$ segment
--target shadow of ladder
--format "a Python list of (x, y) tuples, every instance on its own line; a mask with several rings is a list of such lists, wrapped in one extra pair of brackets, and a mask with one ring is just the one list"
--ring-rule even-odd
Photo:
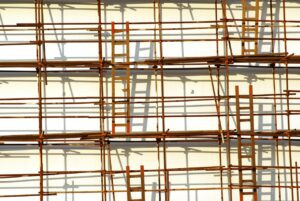
[[(257, 201), (258, 197), (257, 195), (256, 166), (255, 146), (254, 129), (253, 101), (253, 89), (251, 84), (249, 87), (249, 95), (239, 95), (239, 86), (235, 86), (236, 108), (237, 134), (238, 141), (238, 168), (239, 182), (238, 186), (239, 190), (240, 201)], [(240, 98), (248, 99), (248, 106), (240, 106)], [(245, 129), (244, 124), (248, 124), (250, 130)], [(248, 112), (243, 116), (242, 111)]]
[[(264, 166), (275, 166), (275, 145), (273, 144), (268, 144), (262, 145), (262, 144), (258, 146), (258, 161), (259, 165)], [(267, 170), (262, 170), (258, 171), (258, 176), (259, 180), (258, 183), (263, 186), (275, 185), (275, 171), (266, 169)], [(259, 191), (259, 200), (262, 201), (266, 201), (275, 200), (275, 189), (273, 188), (260, 188)]]
[[(275, 144), (259, 144), (258, 147), (258, 165), (263, 166), (275, 166), (275, 159), (276, 161), (275, 154)], [(263, 169), (258, 171), (258, 182), (259, 184), (264, 186), (269, 185), (275, 185), (275, 170), (270, 170), (266, 169), (266, 170)], [(260, 188), (258, 192), (260, 201), (275, 200), (275, 189), (273, 188)], [(273, 130), (274, 128), (274, 120), (275, 120), (273, 116), (271, 118), (271, 123), (264, 123), (265, 116), (259, 116), (259, 130), (260, 130), (264, 131), (265, 129), (269, 130)], [(262, 113), (268, 112), (269, 111), (264, 111), (264, 107), (263, 109), (264, 104), (262, 103), (260, 104), (259, 105), (259, 112)]]
[[(264, 1), (263, 2), (262, 9), (261, 14), (262, 12), (261, 19), (262, 20), (269, 20), (274, 19), (272, 20), (277, 20), (279, 19), (280, 9), (280, 1), (276, 0), (266, 0)], [(268, 23), (270, 32), (265, 32), (266, 27), (261, 27), (260, 33), (260, 37), (258, 38), (264, 38), (264, 37), (268, 38), (272, 38), (276, 36), (276, 33), (278, 33), (278, 27), (274, 27), (273, 32), (273, 36), (271, 29), (272, 29), (271, 24), (273, 23), (269, 22)], [(273, 44), (276, 45), (270, 40), (262, 40), (260, 44), (260, 48), (261, 50), (266, 49), (266, 53), (274, 53)], [(270, 9), (272, 6), (272, 14), (270, 10)], [(275, 23), (274, 26), (276, 25)]]
[[(145, 71), (147, 75), (141, 75), (137, 73), (134, 73), (132, 77), (132, 89), (131, 91), (133, 96), (144, 97), (149, 97), (150, 95), (151, 83), (151, 74), (147, 71)], [(140, 53), (144, 51), (146, 55), (148, 55), (147, 59), (152, 59), (153, 57), (153, 43), (150, 43), (150, 46), (141, 48), (141, 43), (137, 41), (136, 46), (135, 59), (137, 60), (141, 58)], [(135, 131), (139, 131), (146, 132), (147, 130), (148, 118), (136, 118), (132, 120), (132, 127)], [(146, 103), (143, 103), (144, 107), (140, 111), (140, 109), (133, 106), (132, 109), (132, 114), (135, 115), (140, 115), (135, 113), (139, 113), (143, 115), (148, 115), (150, 108), (149, 109), (150, 104), (148, 103), (149, 99), (145, 99)], [(137, 112), (133, 111), (135, 110), (139, 110)], [(140, 100), (145, 100), (143, 99), (137, 99)], [(138, 87), (138, 85), (142, 86)], [(139, 88), (143, 87), (142, 89)]]
[[(130, 167), (128, 166), (126, 166), (126, 178), (127, 196), (127, 201), (145, 201), (145, 188), (144, 171), (144, 166), (140, 166), (140, 171), (137, 173), (136, 171), (133, 175), (130, 171)], [(138, 186), (132, 184), (132, 179), (136, 179), (135, 178), (140, 180), (140, 185)], [(141, 195), (140, 196), (139, 198), (132, 198), (132, 193), (136, 193)]]

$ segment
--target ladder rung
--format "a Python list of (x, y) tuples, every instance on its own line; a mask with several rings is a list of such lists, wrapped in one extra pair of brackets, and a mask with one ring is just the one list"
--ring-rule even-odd
[(249, 122), (251, 120), (249, 119), (240, 119), (240, 122)]
[(119, 123), (121, 124), (114, 124), (115, 127), (124, 127), (129, 125), (125, 123), (123, 124)]
[(126, 54), (115, 54), (112, 56), (117, 57), (124, 57), (128, 55)]
[(126, 77), (115, 77), (112, 79), (117, 80), (128, 80), (130, 78)]
[(250, 180), (242, 180), (243, 183), (254, 183), (254, 181), (249, 179)]
[(255, 52), (255, 49), (246, 49), (243, 51), (248, 52)]
[(257, 30), (256, 27), (245, 27), (245, 31), (252, 32), (250, 31), (255, 32)]
[(125, 69), (129, 68), (129, 65), (114, 65), (115, 69)]
[(127, 115), (127, 112), (116, 112), (113, 114), (117, 116), (122, 115)]
[(115, 33), (121, 33), (126, 31), (126, 29), (115, 29), (115, 31), (114, 29)]
[(250, 21), (257, 20), (255, 17), (251, 18), (247, 17), (249, 18), (244, 18), (245, 21)]
[(242, 155), (241, 158), (252, 158), (254, 156), (250, 155)]
[(242, 192), (243, 195), (253, 195), (255, 193), (253, 192)]
[(126, 88), (122, 89), (123, 92), (127, 92), (128, 90), (129, 89)]
[(246, 110), (250, 109), (250, 107), (240, 107), (240, 110)]
[(141, 187), (132, 187), (131, 186), (130, 191), (143, 191), (143, 188)]
[(132, 199), (129, 201), (143, 201), (143, 199)]
[(126, 45), (127, 43), (127, 41), (114, 41), (114, 44), (117, 45)]
[(256, 10), (256, 7), (251, 5), (248, 5), (244, 7), (246, 8), (244, 9), (249, 10)]
[(241, 143), (241, 146), (252, 146), (252, 143)]
[(241, 40), (244, 42), (256, 42), (256, 40), (251, 38), (246, 38)]
[(137, 178), (141, 177), (141, 175), (130, 175), (130, 178)]
[(127, 104), (129, 102), (127, 101), (117, 101), (113, 102), (113, 104)]

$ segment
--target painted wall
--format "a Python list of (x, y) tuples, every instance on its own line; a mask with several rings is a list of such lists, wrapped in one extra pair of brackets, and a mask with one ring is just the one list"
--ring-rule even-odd
[[(80, 115), (94, 117), (99, 115), (99, 106), (95, 104), (77, 104), (59, 105), (53, 104), (43, 108), (43, 114), (54, 118), (45, 119), (43, 123), (45, 133), (99, 131), (99, 118), (57, 118), (57, 116)], [(45, 146), (44, 158), (45, 162), (44, 167), (45, 171), (99, 170), (101, 166), (99, 146), (92, 145), (88, 146), (74, 144), (74, 146), (53, 145)], [(97, 191), (101, 190), (99, 173), (50, 176), (45, 177), (45, 192), (62, 192), (55, 196), (48, 196), (46, 200), (70, 201), (85, 200), (101, 200), (101, 194)], [(171, 131), (216, 130), (218, 126), (217, 117), (181, 117), (187, 114), (216, 114), (214, 101), (193, 101), (184, 103), (165, 103), (165, 114), (179, 116), (166, 119), (166, 128)], [(48, 97), (99, 97), (99, 78), (97, 73), (53, 73), (48, 73), (48, 85), (43, 85), (43, 96)], [(167, 143), (167, 168), (219, 166), (217, 143)], [(164, 72), (165, 97), (180, 96), (214, 96), (208, 70), (189, 70), (183, 71), (171, 70)], [(127, 164), (133, 169), (138, 169), (141, 164), (147, 169), (156, 169), (164, 165), (157, 162), (156, 143), (150, 142), (134, 143), (130, 142), (112, 142), (111, 152), (113, 170), (124, 170)], [(0, 146), (0, 174), (11, 173), (39, 173), (39, 153), (36, 145), (22, 146), (16, 144)], [(37, 103), (29, 99), (25, 105), (0, 105), (0, 129), (1, 135), (38, 133), (38, 120), (33, 118), (2, 118), (10, 116), (36, 116), (38, 112)], [(121, 1), (104, 1), (102, 17), (104, 22), (132, 22), (153, 21), (153, 10), (151, 2), (132, 1), (127, 4)], [(215, 20), (214, 4), (207, 2), (165, 1), (162, 6), (162, 17), (164, 21), (188, 21)], [(96, 3), (76, 4), (46, 3), (45, 8), (45, 22), (98, 22)], [(35, 73), (29, 72), (0, 72), (0, 98), (37, 97), (37, 78)], [(255, 94), (273, 93), (272, 83), (272, 70), (263, 68), (239, 69), (230, 69), (230, 94), (234, 95), (234, 85), (239, 85), (242, 93), (247, 93), (248, 84), (253, 84)], [(98, 55), (97, 43), (46, 43), (46, 60), (97, 60)], [(220, 182), (220, 172), (216, 171), (170, 172), (170, 188), (181, 188), (218, 187)], [(216, 42), (201, 42), (168, 42), (163, 44), (163, 57), (216, 56)], [(152, 70), (138, 71), (131, 70), (131, 96), (153, 96), (160, 95), (160, 80)], [(34, 23), (34, 9), (33, 4), (0, 3), (0, 24)], [(0, 179), (0, 194), (22, 194), (39, 193), (39, 177), (26, 177), (15, 179)], [(35, 45), (23, 45), (21, 46), (0, 46), (0, 61), (34, 60), (36, 56)], [(46, 32), (46, 40), (98, 40), (96, 31), (82, 30), (61, 31), (62, 25), (48, 26), (58, 30)], [(172, 191), (170, 196), (172, 201), (181, 201), (220, 200), (220, 190), (205, 190), (179, 191)], [(198, 38), (215, 39), (215, 29), (199, 29), (180, 31), (163, 31), (163, 39), (193, 39)], [(257, 145), (257, 165), (276, 165), (275, 147), (273, 141), (263, 141)], [(131, 43), (131, 60), (155, 59), (155, 43)], [(35, 30), (8, 32), (0, 29), (0, 43), (35, 41)], [(156, 131), (157, 123), (161, 131), (161, 120), (154, 118), (132, 118), (132, 131)], [(156, 106), (161, 111), (161, 104), (149, 103), (134, 103), (132, 107), (131, 115), (135, 116), (147, 114), (156, 116)], [(275, 130), (274, 115), (255, 117), (255, 129), (259, 131)], [(262, 185), (277, 185), (278, 180), (274, 170), (258, 170), (258, 182)], [(273, 113), (273, 99), (254, 99), (255, 112)], [(298, 1), (287, 1), (287, 20), (300, 18)], [(284, 68), (276, 70), (276, 93), (284, 93), (286, 86)], [(241, 7), (239, 1), (228, 1), (228, 18), (241, 18)], [(278, 200), (278, 190), (261, 188), (259, 192), (259, 200)], [(287, 142), (280, 142), (279, 165), (285, 166), (289, 165)], [(157, 173), (146, 173), (146, 189), (158, 189)], [(299, 89), (299, 69), (290, 70), (290, 89)], [(153, 31), (139, 31), (132, 33), (131, 39), (153, 39)], [(121, 174), (114, 177), (115, 189), (125, 190), (125, 175)], [(111, 96), (111, 71), (106, 71), (105, 76), (105, 96)], [(299, 54), (299, 41), (288, 41), (287, 45), (289, 54)], [(163, 26), (166, 28), (191, 27), (208, 27), (212, 24), (172, 24)], [(277, 0), (274, 9), (274, 19), (283, 19), (282, 3)], [(280, 178), (282, 185), (290, 185), (290, 170), (282, 170)], [(287, 129), (287, 120), (285, 116), (277, 116), (278, 129)], [(288, 27), (288, 38), (298, 37), (299, 27)], [(266, 1), (262, 1), (261, 19), (269, 19)], [(104, 57), (109, 61), (111, 56), (110, 42), (103, 46)], [(294, 143), (293, 148), (293, 162), (299, 161), (299, 144)], [(291, 119), (291, 129), (299, 129), (299, 116), (294, 115)], [(240, 42), (232, 41), (233, 53), (239, 56), (241, 49)], [(260, 53), (270, 52), (270, 43), (260, 42)], [(286, 112), (286, 102), (277, 100), (277, 112)], [(290, 189), (281, 189), (282, 200), (291, 200)], [(280, 53), (285, 51), (283, 42), (275, 41), (275, 52)], [(154, 192), (147, 192), (147, 200), (158, 201), (160, 196)], [(225, 94), (225, 72), (221, 70), (221, 94)], [(222, 164), (227, 168), (226, 147), (222, 145)], [(3, 198), (3, 200), (39, 200), (38, 196), (25, 198)], [(235, 28), (229, 28), (230, 36), (237, 37), (242, 33)], [(261, 28), (261, 37), (269, 37), (270, 28)], [(274, 30), (277, 38), (283, 37), (283, 28), (279, 27)], [(236, 147), (233, 145), (232, 164), (237, 165)], [(236, 129), (236, 119), (233, 116), (230, 120), (230, 129)], [(299, 109), (299, 101), (295, 100), (291, 102), (291, 109)], [(116, 194), (117, 200), (125, 200), (125, 192)], [(103, 35), (104, 39), (111, 39), (110, 31), (105, 31)], [(223, 172), (224, 187), (227, 187), (227, 173)], [(106, 119), (106, 129), (111, 131), (111, 121)], [(232, 99), (230, 109), (233, 114), (235, 111), (235, 103)], [(238, 181), (237, 172), (233, 172), (233, 183)], [(220, 55), (224, 54), (222, 41), (219, 45)], [(109, 104), (106, 108), (106, 115), (112, 115)], [(219, 4), (218, 19), (222, 18), (222, 11)], [(228, 200), (228, 191), (224, 189), (224, 200)], [(234, 200), (238, 200), (238, 191), (234, 190)], [(149, 28), (149, 25), (139, 25), (135, 28)], [(215, 70), (213, 73), (215, 88), (217, 79)], [(222, 112), (225, 112), (225, 102), (222, 102)], [(161, 173), (161, 185), (164, 186), (164, 179)], [(222, 117), (222, 124), (225, 130), (225, 119)], [(105, 25), (104, 29), (110, 29), (110, 25)], [(96, 191), (88, 194), (83, 191)], [(220, 28), (219, 35), (224, 34)], [(77, 101), (70, 99), (71, 104)], [(109, 200), (113, 200), (110, 193)]]

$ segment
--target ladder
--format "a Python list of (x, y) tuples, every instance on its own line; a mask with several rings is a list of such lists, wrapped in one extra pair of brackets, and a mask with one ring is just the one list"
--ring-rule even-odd
[[(253, 103), (253, 89), (251, 84), (249, 87), (249, 95), (245, 96), (248, 100), (248, 106), (241, 106), (240, 103), (239, 86), (235, 86), (236, 104), (236, 118), (237, 124), (238, 146), (238, 163), (239, 183), (239, 187), (240, 201), (257, 201), (256, 170), (255, 148), (254, 129)], [(244, 129), (245, 124), (249, 124), (250, 130)], [(244, 111), (246, 112), (246, 116), (240, 114)], [(250, 134), (250, 137), (247, 137), (245, 134)]]
[(241, 52), (242, 50), (242, 55), (254, 55), (258, 53), (258, 40), (259, 32), (258, 23), (259, 17), (260, 1), (258, 0), (242, 0), (242, 47)]
[(129, 36), (129, 22), (126, 22), (126, 29), (116, 29), (116, 25), (113, 21), (111, 25), (112, 49), (112, 134), (119, 133), (130, 133), (130, 64), (129, 66), (130, 58), (130, 50), (129, 43), (130, 45)]
[[(130, 167), (128, 166), (126, 166), (126, 177), (127, 195), (127, 201), (145, 201), (145, 188), (144, 171), (144, 166), (140, 166), (140, 173), (138, 174), (131, 174), (130, 171)], [(140, 186), (135, 186), (133, 187), (131, 180), (131, 179), (136, 178), (140, 179)], [(141, 194), (140, 198), (136, 199), (137, 198), (133, 199), (132, 197), (132, 193), (135, 193), (133, 192)]]

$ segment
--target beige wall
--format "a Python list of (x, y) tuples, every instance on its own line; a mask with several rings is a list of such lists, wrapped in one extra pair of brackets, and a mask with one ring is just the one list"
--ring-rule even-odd
[[(99, 146), (69, 146), (57, 145), (55, 146), (45, 146), (44, 159), (44, 169), (48, 171), (100, 170)], [(83, 174), (52, 176), (46, 177), (44, 190), (49, 192), (60, 191), (58, 195), (45, 198), (45, 200), (66, 201), (88, 200), (92, 201), (101, 199), (100, 193), (88, 194), (73, 194), (72, 191), (101, 191), (100, 174)], [(99, 96), (98, 74), (88, 74), (68, 73), (62, 74), (48, 73), (48, 85), (44, 85), (43, 92), (45, 97), (72, 97)], [(214, 166), (219, 166), (217, 143), (170, 143), (167, 148), (168, 168)], [(165, 71), (165, 96), (213, 96), (208, 70), (198, 70), (176, 71)], [(158, 169), (156, 143), (112, 143), (112, 161), (113, 169), (124, 170), (128, 164), (133, 169), (138, 169), (141, 164), (147, 169)], [(36, 146), (4, 145), (0, 147), (0, 174), (11, 173), (39, 173), (39, 154)], [(50, 4), (45, 6), (45, 22), (98, 22), (96, 4), (69, 4)], [(0, 73), (0, 98), (37, 97), (37, 78), (34, 72)], [(163, 3), (163, 21), (215, 20), (214, 3), (179, 3)], [(248, 84), (253, 84), (255, 94), (273, 93), (271, 69), (254, 69), (230, 70), (230, 94), (234, 95), (234, 85), (239, 85), (242, 93), (247, 93)], [(119, 22), (153, 21), (152, 3), (141, 3), (123, 4), (108, 2), (103, 7), (103, 21), (108, 22), (114, 21)], [(96, 60), (98, 56), (97, 43), (57, 44), (46, 44), (48, 60)], [(95, 118), (50, 118), (43, 121), (44, 133), (94, 131), (99, 131), (99, 120)], [(171, 188), (218, 187), (220, 179), (219, 172), (196, 172), (170, 173)], [(163, 53), (164, 57), (199, 56), (216, 55), (215, 42), (188, 42), (186, 43), (164, 43)], [(32, 4), (8, 4), (2, 3), (0, 11), (0, 23), (6, 24), (27, 23), (34, 23), (34, 10)], [(166, 118), (166, 128), (172, 131), (185, 130), (217, 130), (217, 118), (178, 117), (176, 118)], [(0, 194), (22, 194), (39, 193), (39, 177), (26, 177), (15, 179), (0, 179)], [(203, 102), (167, 103), (165, 109), (166, 115), (205, 114), (216, 114), (213, 100)], [(143, 71), (139, 74), (132, 70), (131, 96), (153, 96), (160, 95), (161, 89), (155, 90), (155, 75), (150, 71)], [(15, 134), (38, 133), (38, 120), (29, 118), (20, 119), (0, 118), (0, 131), (2, 135)], [(52, 105), (43, 109), (43, 114), (49, 116), (78, 115), (97, 116), (100, 108), (94, 104), (85, 105)], [(35, 60), (35, 45), (27, 46), (0, 46), (0, 61)], [(171, 191), (171, 201), (220, 200), (220, 191), (194, 191)], [(34, 101), (26, 101), (26, 104), (21, 106), (9, 105), (0, 106), (0, 116), (37, 116), (38, 109)], [(77, 31), (47, 31), (46, 40), (77, 39), (85, 39), (97, 40), (96, 32), (83, 30)], [(257, 146), (257, 165), (275, 165), (276, 160), (274, 142), (263, 142)], [(168, 39), (195, 38), (214, 39), (215, 29), (193, 31), (165, 31), (163, 38)], [(153, 43), (131, 43), (131, 60), (154, 59)], [(0, 42), (35, 41), (34, 31), (16, 32), (5, 32), (0, 30)], [(161, 130), (161, 121), (154, 118), (148, 119), (132, 119), (132, 131), (156, 131), (157, 120)], [(274, 117), (270, 116), (255, 117), (255, 130), (274, 130)], [(132, 105), (131, 115), (156, 114), (156, 104), (139, 104)], [(277, 180), (273, 170), (258, 171), (258, 183), (276, 185)], [(255, 100), (254, 104), (255, 112), (272, 112), (273, 100)], [(300, 18), (299, 4), (295, 1), (287, 4), (287, 19), (296, 19)], [(284, 69), (276, 71), (276, 93), (282, 93), (286, 89)], [(228, 18), (241, 18), (241, 5), (229, 2)], [(282, 166), (288, 165), (287, 144), (282, 142), (279, 147), (279, 161)], [(157, 173), (146, 173), (146, 189), (157, 189)], [(298, 70), (290, 70), (290, 89), (298, 89), (299, 83)], [(260, 200), (278, 200), (278, 189), (260, 195)], [(288, 41), (288, 54), (299, 54), (299, 41)], [(125, 175), (115, 175), (115, 188), (125, 190)], [(111, 78), (109, 70), (105, 76), (105, 95), (111, 96)], [(152, 32), (137, 32), (131, 39), (153, 39)], [(281, 171), (281, 185), (289, 185), (289, 170)], [(287, 129), (287, 121), (285, 116), (278, 116), (278, 129)], [(299, 129), (299, 116), (292, 116), (291, 129)], [(293, 149), (293, 162), (297, 161), (299, 156), (299, 144), (294, 144)], [(299, 27), (289, 28), (288, 37), (298, 37)], [(282, 4), (278, 3), (274, 10), (279, 14), (274, 18), (282, 20)], [(290, 191), (282, 188), (282, 200), (291, 200)], [(240, 42), (232, 42), (234, 55), (240, 54)], [(148, 191), (146, 200), (157, 201), (159, 195)], [(277, 102), (277, 112), (283, 112), (287, 109), (285, 102)], [(110, 60), (110, 44), (105, 44), (103, 51), (105, 57)], [(25, 198), (7, 198), (2, 200), (39, 200), (38, 196)], [(222, 148), (223, 165), (227, 167), (226, 148), (224, 144)], [(211, 26), (209, 24), (203, 25), (186, 24), (188, 25), (165, 25), (169, 27)], [(275, 52), (284, 52), (283, 43), (276, 42)], [(237, 164), (236, 146), (233, 146), (232, 157), (232, 164)], [(260, 52), (269, 52), (269, 44), (261, 44)], [(221, 92), (224, 95), (224, 71), (221, 71)], [(240, 34), (235, 28), (230, 28), (231, 36), (236, 38)], [(299, 110), (299, 102), (293, 100), (291, 108)], [(230, 129), (235, 129), (235, 118), (231, 118)], [(118, 200), (125, 200), (125, 194), (116, 194)], [(111, 131), (111, 121), (106, 120), (106, 129)], [(227, 174), (223, 173), (224, 185), (227, 187)], [(233, 181), (237, 183), (237, 172), (233, 173)], [(234, 191), (234, 200), (238, 200), (238, 191)], [(220, 54), (223, 55), (223, 44), (220, 42)], [(232, 100), (231, 111), (235, 111), (234, 99)], [(224, 189), (224, 199), (228, 200), (228, 193)], [(283, 38), (282, 29), (276, 30), (282, 32), (275, 35)], [(110, 32), (103, 34), (110, 40)], [(217, 14), (222, 19), (220, 7)], [(225, 120), (222, 118), (222, 124), (225, 129)], [(111, 115), (108, 106), (106, 114)], [(214, 72), (215, 86), (217, 79)], [(269, 32), (267, 28), (261, 32)], [(71, 193), (65, 195), (64, 190)], [(266, 13), (261, 13), (263, 19)], [(261, 5), (265, 9), (266, 3)], [(143, 91), (142, 95), (136, 92)], [(223, 104), (222, 111), (226, 110)], [(160, 80), (156, 83), (160, 86)], [(163, 175), (161, 179), (163, 186)]]

